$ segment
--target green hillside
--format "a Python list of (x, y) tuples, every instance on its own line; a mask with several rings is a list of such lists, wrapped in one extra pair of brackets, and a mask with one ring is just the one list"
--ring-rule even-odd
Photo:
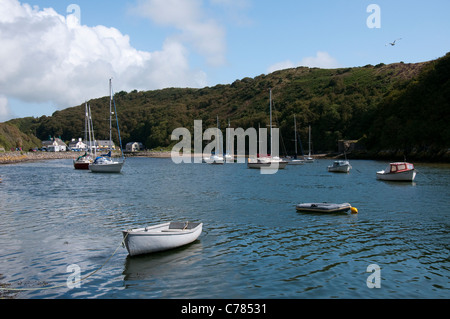
[[(361, 140), (372, 153), (387, 149), (404, 150), (441, 150), (450, 148), (448, 121), (449, 117), (449, 73), (450, 53), (435, 61), (412, 64), (399, 63), (395, 64), (333, 69), (325, 69), (301, 67), (279, 71), (266, 75), (237, 80), (231, 84), (198, 89), (186, 88), (170, 88), (152, 91), (117, 92), (115, 96), (123, 144), (133, 140), (143, 142), (147, 148), (166, 147), (175, 144), (170, 139), (171, 132), (178, 127), (193, 128), (194, 120), (203, 120), (203, 129), (216, 126), (216, 116), (219, 116), (220, 126), (224, 132), (229, 120), (232, 127), (264, 127), (269, 124), (269, 90), (272, 89), (274, 110), (273, 117), (282, 135), (282, 153), (292, 153), (294, 148), (294, 113), (297, 121), (297, 130), (303, 146), (307, 146), (309, 124), (312, 129), (313, 149), (315, 153), (337, 150), (337, 141), (341, 139)], [(84, 136), (84, 104), (56, 112), (50, 117), (16, 119), (8, 122), (17, 126), (25, 133), (35, 133), (38, 138), (46, 139), (50, 136), (61, 136), (63, 140)], [(108, 97), (89, 101), (93, 113), (95, 136), (99, 139), (108, 138)], [(436, 132), (440, 132), (440, 138), (435, 138)]]
[(0, 123), (0, 149), (5, 149), (3, 150), (9, 151), (12, 149), (20, 148), (25, 151), (27, 151), (31, 148), (38, 147), (42, 146), (40, 140), (32, 134), (26, 134), (17, 128), (16, 126), (4, 123)]

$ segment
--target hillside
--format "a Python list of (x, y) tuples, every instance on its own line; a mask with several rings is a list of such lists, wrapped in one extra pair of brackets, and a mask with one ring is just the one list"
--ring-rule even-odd
[[(312, 126), (313, 152), (337, 151), (337, 141), (341, 139), (361, 140), (373, 155), (381, 150), (424, 150), (436, 152), (450, 147), (448, 127), (449, 111), (449, 69), (450, 53), (435, 61), (413, 64), (395, 63), (395, 64), (333, 69), (325, 69), (301, 67), (279, 71), (266, 75), (237, 80), (231, 84), (198, 89), (184, 88), (173, 88), (151, 91), (119, 92), (115, 94), (123, 144), (132, 141), (142, 141), (147, 148), (166, 147), (174, 144), (169, 137), (174, 128), (185, 127), (192, 130), (194, 120), (203, 120), (203, 129), (216, 126), (216, 116), (219, 116), (220, 126), (224, 131), (230, 121), (232, 127), (265, 127), (269, 122), (269, 89), (272, 88), (274, 108), (273, 116), (282, 134), (282, 153), (292, 153), (294, 148), (294, 113), (296, 117), (299, 137), (305, 148), (308, 137), (308, 125)], [(28, 134), (34, 132), (39, 139), (47, 139), (49, 135), (60, 136), (65, 140), (84, 135), (84, 104), (56, 112), (50, 117), (16, 119), (8, 122)], [(108, 137), (108, 97), (89, 101), (93, 115), (96, 138), (102, 139)], [(436, 131), (443, 133), (442, 138), (432, 138)]]
[(38, 146), (41, 146), (40, 140), (32, 134), (26, 134), (18, 129), (16, 126), (4, 123), (0, 123), (0, 149), (2, 148), (7, 151), (13, 150), (17, 148), (27, 151), (31, 148)]

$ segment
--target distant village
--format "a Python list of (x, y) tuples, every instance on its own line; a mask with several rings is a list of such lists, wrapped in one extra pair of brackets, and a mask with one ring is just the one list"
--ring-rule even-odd
[[(89, 142), (85, 141), (81, 138), (75, 139), (74, 137), (67, 145), (61, 138), (53, 137), (49, 137), (49, 139), (45, 141), (42, 141), (42, 148), (38, 149), (34, 149), (33, 151), (38, 151), (36, 150), (51, 152), (67, 152), (65, 151), (81, 152), (88, 151), (90, 147), (94, 150), (101, 152), (109, 150), (116, 150), (116, 146), (113, 141), (107, 140), (97, 140), (91, 143), (94, 144), (90, 146)], [(124, 152), (136, 152), (144, 150), (144, 145), (140, 142), (127, 142)]]

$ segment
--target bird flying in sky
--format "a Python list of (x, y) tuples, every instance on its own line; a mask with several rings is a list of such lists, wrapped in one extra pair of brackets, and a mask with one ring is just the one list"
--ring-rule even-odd
[(397, 39), (392, 42), (386, 44), (385, 46), (389, 45), (394, 46), (396, 45), (396, 41), (401, 40), (401, 38), (399, 38)]

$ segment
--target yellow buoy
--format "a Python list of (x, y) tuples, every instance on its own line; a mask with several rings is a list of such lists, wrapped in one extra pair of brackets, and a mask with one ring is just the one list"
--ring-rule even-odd
[(358, 209), (355, 207), (351, 207), (351, 213), (353, 214), (357, 214), (358, 213)]

